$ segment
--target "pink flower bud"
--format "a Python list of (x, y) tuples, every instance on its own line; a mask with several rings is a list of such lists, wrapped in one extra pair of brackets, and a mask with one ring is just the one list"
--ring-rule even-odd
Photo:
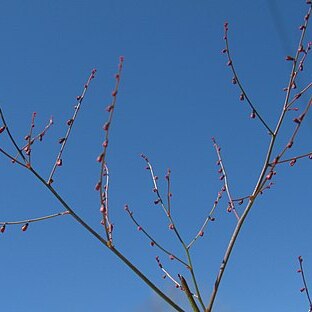
[(95, 187), (95, 190), (98, 191), (99, 191), (101, 187), (101, 183), (99, 182), (98, 182)]
[(172, 224), (173, 223), (169, 224), (169, 229), (172, 230), (174, 229), (174, 225)]
[(3, 126), (0, 128), (0, 133), (2, 133), (6, 128), (7, 127)]
[(68, 119), (70, 120), (66, 120), (68, 121), (66, 122), (68, 126), (72, 125), (73, 121), (73, 119)]
[(290, 141), (289, 143), (288, 141), (287, 148), (291, 148), (293, 145), (293, 141)]
[(273, 175), (273, 171), (270, 171), (266, 177), (267, 180), (270, 180), (271, 179)]
[(112, 96), (115, 97), (117, 95), (118, 91), (116, 90), (115, 90), (112, 92)]
[(141, 231), (142, 229), (141, 225), (140, 227), (139, 225), (137, 228), (138, 231)]
[(63, 162), (61, 158), (57, 160), (56, 165), (60, 167), (61, 165), (62, 167)]
[(174, 256), (173, 255), (169, 255), (169, 259), (172, 260), (174, 260)]
[(102, 153), (102, 154), (98, 156), (96, 160), (97, 160), (97, 162), (101, 163), (103, 159), (104, 155), (104, 153)]
[(3, 224), (0, 229), (0, 232), (3, 233), (5, 232), (6, 226), (7, 225)]
[(294, 166), (296, 162), (296, 159), (294, 159), (290, 161), (290, 166)]
[(113, 224), (109, 224), (108, 228), (108, 232), (111, 233), (113, 232), (114, 225)]
[(103, 130), (106, 131), (109, 129), (110, 123), (108, 122), (106, 122), (103, 127)]
[(287, 55), (289, 56), (286, 56), (285, 60), (288, 61), (294, 61), (295, 60), (294, 57)]
[(56, 163), (57, 166), (62, 166), (62, 159), (58, 159)]
[(107, 113), (108, 112), (111, 112), (113, 110), (114, 106), (112, 105), (108, 105), (106, 108)]
[(66, 140), (63, 136), (63, 138), (61, 138), (58, 140), (59, 144), (61, 144)]
[(23, 225), (21, 229), (24, 233), (27, 229), (29, 224), (27, 223)]
[(150, 243), (150, 247), (151, 245), (153, 247), (155, 244), (154, 240), (153, 242), (152, 240)]
[(197, 234), (202, 237), (204, 234), (204, 233), (205, 232), (201, 231)]
[(242, 102), (245, 98), (244, 93), (241, 93), (240, 95), (240, 99)]

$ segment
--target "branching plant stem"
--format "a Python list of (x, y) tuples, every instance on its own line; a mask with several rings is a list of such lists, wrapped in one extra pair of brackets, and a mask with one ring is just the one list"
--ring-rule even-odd
[[(266, 173), (269, 167), (271, 156), (276, 139), (285, 116), (287, 109), (291, 91), (295, 76), (294, 74), (296, 70), (297, 62), (299, 57), (300, 51), (305, 35), (309, 19), (307, 18), (303, 27), (300, 38), (296, 55), (293, 60), (293, 64), (288, 85), (287, 89), (284, 103), (283, 108), (278, 121), (275, 128), (274, 132), (271, 131), (271, 139), (268, 148), (267, 152), (262, 169), (255, 187), (253, 192), (249, 199), (248, 203), (235, 228), (232, 235), (220, 266), (218, 274), (211, 294), (209, 303), (205, 311), (206, 312), (211, 312), (213, 307), (214, 302), (219, 288), (220, 283), (222, 279), (224, 271), (227, 265), (232, 251), (243, 224), (254, 203), (262, 188), (263, 183), (265, 183), (266, 177)], [(307, 16), (310, 17), (312, 5), (310, 5)]]

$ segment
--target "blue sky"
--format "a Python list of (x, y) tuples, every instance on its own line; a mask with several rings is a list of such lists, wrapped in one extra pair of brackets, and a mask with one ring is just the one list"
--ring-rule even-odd
[[(276, 123), (284, 98), (283, 88), (288, 82), (290, 67), (284, 56), (295, 54), (300, 33), (298, 29), (308, 8), (304, 1), (228, 1), (145, 0), (35, 1), (12, 0), (3, 2), (0, 14), (1, 58), (0, 63), (1, 106), (16, 140), (21, 144), (29, 129), (32, 112), (37, 112), (36, 130), (42, 129), (52, 114), (55, 123), (41, 143), (34, 146), (32, 157), (33, 165), (44, 177), (48, 176), (59, 148), (57, 141), (66, 132), (66, 120), (73, 114), (73, 106), (92, 68), (97, 68), (97, 74), (88, 91), (63, 158), (63, 165), (56, 173), (54, 186), (75, 211), (96, 229), (101, 232), (98, 194), (93, 190), (99, 176), (99, 165), (95, 160), (100, 152), (104, 134), (102, 128), (107, 116), (105, 108), (110, 102), (119, 55), (126, 57), (113, 123), (107, 160), (111, 175), (110, 198), (111, 217), (115, 226), (114, 235), (115, 244), (157, 284), (185, 308), (187, 303), (183, 296), (168, 280), (164, 280), (154, 258), (159, 255), (170, 272), (187, 274), (176, 261), (171, 262), (155, 248), (151, 248), (147, 239), (138, 231), (122, 208), (127, 203), (144, 226), (169, 248), (182, 256), (182, 250), (168, 228), (168, 222), (159, 207), (153, 204), (152, 182), (139, 155), (143, 152), (149, 157), (165, 191), (164, 176), (169, 166), (172, 172), (172, 208), (177, 225), (187, 241), (192, 239), (206, 217), (221, 186), (215, 165), (217, 158), (210, 139), (215, 136), (221, 147), (234, 198), (251, 193), (259, 174), (269, 140), (268, 136), (258, 120), (249, 119), (250, 109), (239, 100), (239, 89), (231, 84), (232, 75), (221, 52), (224, 47), (223, 23), (229, 21), (232, 55), (243, 84), (262, 115), (271, 126)], [(64, 217), (32, 224), (24, 234), (18, 226), (10, 226), (0, 238), (1, 254), (1, 308), (6, 311), (171, 311), (168, 307), (112, 254), (69, 217)], [(302, 286), (297, 272), (297, 256), (303, 255), (308, 282), (312, 280), (312, 257), (309, 228), (311, 217), (311, 162), (304, 158), (293, 167), (282, 165), (274, 179), (275, 186), (259, 199), (251, 212), (239, 238), (223, 280), (215, 305), (215, 312), (307, 311), (306, 297), (298, 291)], [(63, 211), (58, 202), (26, 171), (1, 156), (1, 172), (0, 221), (25, 219)], [(216, 210), (216, 220), (195, 245), (192, 253), (203, 296), (208, 301), (218, 267), (235, 223), (234, 216), (225, 212), (227, 203), (224, 199)], [(290, 156), (311, 151), (312, 120), (309, 115)], [(293, 128), (292, 115), (283, 130), (277, 147), (284, 146)], [(297, 87), (303, 87), (309, 82), (311, 63), (309, 57)], [(2, 133), (0, 147), (13, 151)], [(311, 95), (311, 91), (300, 102), (301, 108)], [(306, 37), (311, 41), (311, 28)]]

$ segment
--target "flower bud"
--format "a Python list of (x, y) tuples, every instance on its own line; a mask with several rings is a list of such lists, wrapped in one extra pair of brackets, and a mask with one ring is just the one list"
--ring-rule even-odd
[(24, 233), (27, 229), (29, 224), (29, 223), (27, 223), (23, 225), (21, 229)]

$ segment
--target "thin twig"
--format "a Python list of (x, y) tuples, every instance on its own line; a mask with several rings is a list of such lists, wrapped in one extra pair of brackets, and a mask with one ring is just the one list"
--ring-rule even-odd
[(96, 70), (97, 69), (93, 69), (85, 85), (84, 86), (81, 96), (77, 96), (77, 103), (75, 106), (73, 117), (67, 121), (68, 128), (66, 133), (64, 137), (59, 140), (59, 142), (61, 145), (61, 147), (55, 161), (48, 179), (49, 184), (53, 183), (53, 177), (57, 167), (61, 165), (62, 163), (62, 155), (67, 142), (78, 113), (90, 83), (95, 76)]
[(1, 148), (0, 147), (0, 152), (10, 159), (11, 159), (12, 164), (13, 163), (16, 163), (26, 168), (27, 168), (27, 166), (19, 161), (17, 160), (16, 159), (16, 158), (12, 156)]
[(256, 115), (264, 126), (268, 131), (270, 134), (274, 134), (273, 133), (271, 129), (267, 124), (259, 113), (258, 111), (251, 101), (242, 85), (242, 84), (239, 78), (233, 63), (233, 60), (230, 53), (229, 43), (228, 36), (228, 23), (224, 23), (224, 38), (226, 46), (226, 48), (222, 51), (227, 54), (228, 59), (228, 63), (227, 63), (230, 67), (234, 76), (232, 81), (233, 83), (238, 85), (242, 93), (241, 96), (241, 100), (246, 99), (246, 100), (251, 108), (252, 109), (252, 113)]
[(312, 156), (312, 150), (311, 152), (298, 156), (297, 156), (290, 158), (282, 160), (278, 160), (276, 164), (289, 163), (290, 163), (302, 158), (310, 158), (311, 160)]
[(160, 193), (159, 190), (157, 183), (158, 178), (154, 173), (153, 168), (148, 158), (143, 154), (141, 154), (141, 156), (145, 161), (147, 165), (147, 167), (146, 167), (150, 172), (153, 183), (153, 192), (157, 195), (157, 199), (153, 202), (156, 204), (161, 204), (161, 206), (167, 217), (170, 223), (169, 226), (170, 229), (173, 230), (177, 238), (180, 242), (186, 254), (188, 262), (188, 266), (196, 292), (199, 302), (203, 309), (205, 309), (205, 306), (202, 298), (200, 292), (197, 280), (195, 274), (190, 253), (187, 246), (179, 232), (173, 219), (171, 212), (169, 213), (168, 207), (165, 206), (164, 202)]
[(216, 199), (208, 215), (208, 216), (201, 227), (197, 234), (193, 239), (187, 246), (187, 247), (189, 250), (198, 238), (203, 236), (204, 234), (204, 232), (210, 220), (211, 221), (215, 221), (215, 219), (213, 216), (213, 214), (219, 202), (222, 197), (222, 194), (225, 190), (224, 185), (220, 191), (219, 191)]
[(309, 312), (312, 311), (312, 302), (309, 294), (309, 290), (306, 281), (304, 271), (303, 264), (303, 260), (302, 256), (299, 256), (298, 259), (300, 267), (300, 269), (296, 271), (301, 274), (301, 276), (304, 287), (300, 289), (301, 292), (305, 292), (309, 303)]
[(120, 82), (121, 75), (123, 66), (124, 58), (122, 55), (119, 59), (118, 70), (117, 74), (115, 76), (115, 86), (112, 92), (112, 101), (110, 105), (106, 109), (109, 113), (108, 120), (104, 123), (103, 129), (105, 132), (105, 138), (103, 144), (102, 143), (103, 148), (102, 152), (100, 156), (98, 156), (97, 161), (101, 163), (99, 182), (97, 183), (96, 188), (99, 192), (100, 198), (100, 205), (103, 210), (103, 214), (105, 210), (105, 216), (103, 219), (104, 226), (107, 239), (112, 245), (113, 241), (112, 234), (113, 226), (109, 220), (108, 202), (104, 199), (108, 197), (108, 189), (105, 189), (105, 185), (103, 188), (103, 177), (107, 170), (106, 161), (106, 157), (109, 140), (109, 136), (114, 113), (115, 109)]
[(8, 135), (10, 140), (20, 156), (21, 156), (25, 163), (25, 164), (27, 163), (26, 158), (22, 152), (22, 151), (18, 146), (10, 131), (8, 126), (5, 120), (4, 115), (1, 108), (0, 109), (0, 117), (4, 125), (6, 131)]
[[(51, 116), (48, 123), (42, 131), (31, 139), (30, 141), (30, 145), (33, 145), (35, 141), (39, 140), (41, 142), (43, 137), (49, 129), (53, 124), (53, 117)], [(25, 150), (28, 145), (28, 143), (22, 147), (21, 150)], [(19, 156), (19, 154), (18, 154), (15, 156), (15, 160), (17, 160)]]
[(28, 161), (29, 167), (31, 164), (31, 147), (33, 128), (35, 127), (35, 123), (36, 113), (35, 111), (32, 115), (31, 123), (29, 133), (26, 137), (26, 138), (28, 142), (25, 148), (23, 149), (28, 157)]
[(169, 256), (171, 256), (179, 262), (186, 266), (188, 269), (189, 267), (189, 265), (184, 261), (178, 257), (173, 253), (169, 251), (165, 248), (159, 243), (155, 240), (153, 236), (148, 233), (140, 224), (136, 219), (134, 216), (133, 211), (130, 211), (128, 205), (125, 205), (125, 210), (128, 214), (131, 219), (137, 227), (137, 229), (143, 233), (150, 241), (152, 246), (154, 246), (154, 245), (160, 249), (162, 251)]
[(61, 216), (68, 215), (69, 213), (68, 211), (64, 211), (64, 212), (57, 213), (49, 215), (48, 215), (41, 217), (28, 219), (16, 221), (0, 221), (0, 225), (13, 225), (29, 223), (37, 222), (53, 218)]
[(228, 178), (224, 165), (221, 155), (221, 149), (219, 145), (217, 143), (215, 139), (216, 138), (212, 138), (213, 144), (217, 154), (218, 158), (218, 162), (221, 168), (221, 174), (222, 174), (220, 178), (222, 181), (224, 178), (224, 184), (229, 201), (228, 213), (229, 212), (233, 212), (237, 220), (239, 220), (239, 216), (235, 208), (232, 197), (230, 192)]

